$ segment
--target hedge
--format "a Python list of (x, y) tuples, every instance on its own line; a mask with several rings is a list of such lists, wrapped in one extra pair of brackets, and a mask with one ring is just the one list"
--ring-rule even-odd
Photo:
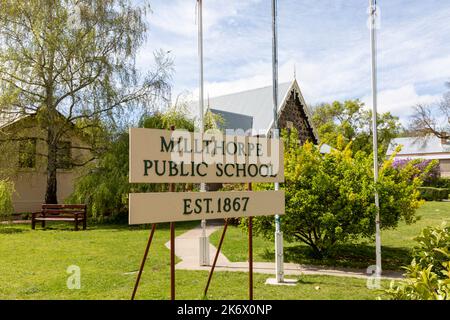
[(444, 188), (446, 188), (450, 190), (450, 178), (444, 178), (440, 177), (442, 178), (438, 178), (431, 181), (424, 181), (423, 186), (424, 187)]
[(446, 188), (423, 187), (422, 187), (418, 188), (421, 194), (421, 198), (427, 201), (440, 201), (444, 199), (448, 199), (449, 197), (450, 190)]

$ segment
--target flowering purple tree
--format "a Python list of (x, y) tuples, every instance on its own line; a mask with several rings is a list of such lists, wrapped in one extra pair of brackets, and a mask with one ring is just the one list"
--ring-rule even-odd
[(423, 174), (428, 166), (434, 161), (435, 163), (431, 170), (423, 176), (423, 181), (428, 184), (433, 182), (440, 178), (440, 169), (437, 161), (426, 159), (412, 159), (409, 158), (405, 159), (395, 159), (392, 165), (395, 169), (402, 169), (406, 167), (410, 163), (416, 168)]

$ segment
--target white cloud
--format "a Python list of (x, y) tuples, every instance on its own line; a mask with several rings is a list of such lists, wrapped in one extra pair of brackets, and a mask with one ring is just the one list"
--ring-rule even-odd
[[(383, 90), (378, 93), (378, 113), (390, 112), (394, 115), (399, 116), (402, 122), (406, 123), (411, 113), (411, 107), (412, 107), (418, 104), (430, 104), (439, 101), (442, 97), (439, 95), (419, 95), (416, 91), (413, 85), (407, 85), (395, 89)], [(361, 99), (365, 104), (367, 108), (372, 108), (372, 96), (368, 95)]]
[[(242, 91), (263, 87), (267, 86), (271, 84), (271, 80), (267, 76), (263, 75), (256, 75), (253, 77), (240, 79), (231, 81), (213, 82), (205, 82), (205, 98), (206, 100), (208, 93), (210, 97), (219, 96)], [(195, 89), (193, 93), (195, 97), (198, 97), (198, 89)]]
[[(150, 25), (179, 36), (191, 36), (197, 33), (197, 23), (198, 19), (196, 9), (197, 1), (176, 0), (178, 1), (166, 1), (155, 4), (153, 16), (151, 14)], [(220, 0), (216, 1), (203, 3), (203, 29), (209, 29), (217, 25), (223, 19), (234, 16), (244, 7), (251, 4), (236, 0)]]
[[(366, 3), (330, 0), (316, 3), (293, 1), (280, 1), (279, 50), (279, 82), (285, 82), (292, 79), (295, 64), (297, 79), (308, 104), (338, 100), (361, 98), (370, 106), (370, 64), (369, 35), (366, 25)], [(379, 97), (379, 112), (390, 111), (403, 119), (411, 113), (410, 107), (418, 103), (430, 103), (440, 98), (439, 90), (436, 86), (450, 79), (450, 26), (448, 19), (450, 8), (437, 2), (426, 7), (422, 2), (410, 3), (404, 4), (400, 2), (391, 2), (383, 4), (381, 28), (378, 35)], [(260, 1), (219, 0), (204, 2), (205, 95), (215, 96), (270, 85), (272, 81), (271, 58), (270, 3)], [(175, 58), (174, 94), (187, 90), (192, 91), (195, 98), (198, 94), (197, 26), (195, 22), (195, 0), (154, 1), (153, 14), (149, 17), (151, 26), (149, 43), (139, 56), (140, 65), (147, 66), (149, 61), (147, 52), (160, 47), (171, 51)], [(427, 88), (428, 92), (418, 94), (415, 88)], [(416, 5), (427, 9), (414, 11)]]

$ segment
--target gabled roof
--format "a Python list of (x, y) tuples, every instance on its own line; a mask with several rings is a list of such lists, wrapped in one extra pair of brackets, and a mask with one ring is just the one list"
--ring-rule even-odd
[[(25, 114), (17, 113), (4, 113), (0, 112), (0, 129), (4, 129), (16, 123), (31, 117), (32, 120), (36, 120), (35, 117), (39, 111), (35, 112), (29, 112)], [(81, 130), (77, 129), (75, 125), (71, 122), (68, 122), (72, 129), (73, 128), (78, 131), (79, 135), (79, 137), (85, 139), (82, 137), (85, 137), (85, 133)], [(61, 118), (65, 119), (65, 116), (59, 111), (57, 111), (57, 115)]]
[(13, 113), (15, 112), (8, 113), (0, 112), (0, 129), (6, 127), (27, 117), (33, 114), (26, 115), (18, 113)]
[(396, 156), (415, 158), (416, 157), (431, 159), (450, 159), (450, 143), (443, 143), (440, 138), (433, 135), (429, 135), (425, 137), (411, 137), (397, 138), (392, 140), (389, 146), (387, 153), (388, 156), (392, 154), (395, 150), (398, 145), (402, 145), (402, 150)]
[[(208, 102), (208, 106), (216, 110), (230, 112), (249, 116), (253, 118), (253, 130), (258, 131), (263, 130), (266, 132), (270, 128), (273, 117), (273, 100), (272, 89), (271, 85), (266, 87), (235, 93), (217, 97), (210, 98)], [(279, 85), (278, 106), (281, 105), (290, 87), (291, 83), (283, 83)]]
[[(215, 110), (229, 112), (248, 116), (253, 118), (253, 130), (254, 134), (259, 134), (262, 130), (266, 135), (272, 127), (273, 123), (273, 89), (271, 85), (266, 87), (260, 88), (225, 95), (211, 98), (205, 102), (205, 106)], [(294, 81), (278, 84), (278, 115), (282, 111), (292, 90), (295, 90), (299, 95), (300, 102), (304, 106), (306, 115), (318, 142), (318, 135), (312, 123), (312, 118), (311, 113), (303, 97), (296, 79), (292, 80)], [(190, 104), (191, 109), (198, 110), (198, 102), (194, 102)]]
[(320, 149), (319, 150), (321, 154), (327, 154), (331, 153), (332, 150), (336, 150), (334, 148), (327, 144), (324, 143), (320, 145)]

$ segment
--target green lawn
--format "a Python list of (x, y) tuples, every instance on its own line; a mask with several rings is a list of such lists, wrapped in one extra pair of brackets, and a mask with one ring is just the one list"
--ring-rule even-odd
[[(106, 225), (89, 226), (87, 231), (71, 231), (72, 225), (53, 225), (47, 230), (31, 230), (30, 225), (0, 225), (0, 300), (7, 299), (129, 299), (131, 294), (136, 276), (135, 272), (138, 268), (149, 233), (148, 229)], [(255, 274), (255, 289), (254, 294), (256, 299), (375, 299), (381, 292), (366, 289), (366, 281), (362, 279), (343, 278), (324, 276), (301, 276), (299, 285), (292, 287), (268, 286), (264, 284), (267, 275)], [(169, 231), (167, 225), (160, 225), (157, 229), (137, 296), (138, 299), (168, 299), (170, 294), (169, 287), (169, 252), (163, 244), (169, 239)], [(216, 272), (210, 288), (208, 299), (247, 299), (248, 274)], [(207, 277), (207, 272), (176, 271), (177, 299), (200, 299)], [(66, 268), (72, 264), (81, 267), (81, 290), (69, 290), (66, 285), (67, 277)], [(181, 234), (197, 223), (177, 223), (177, 234)]]
[[(444, 221), (450, 221), (450, 202), (427, 202), (418, 210), (417, 214), (421, 219), (417, 222), (408, 226), (402, 222), (396, 230), (387, 230), (382, 232), (382, 249), (383, 269), (388, 270), (400, 270), (400, 266), (410, 263), (410, 250), (415, 244), (413, 238), (417, 236), (424, 227), (440, 225)], [(293, 244), (285, 243), (285, 262), (345, 267), (366, 268), (370, 265), (375, 264), (375, 253), (374, 240), (366, 239), (354, 244), (344, 245), (337, 246), (334, 256), (327, 259), (319, 260), (310, 257), (308, 246), (297, 243)], [(224, 242), (222, 249), (223, 253), (232, 261), (247, 261), (247, 235), (244, 231), (237, 227), (229, 227)], [(254, 237), (254, 257), (255, 261), (274, 261), (274, 242), (258, 237)], [(211, 243), (216, 244), (220, 241), (221, 230), (220, 230), (211, 235)]]

